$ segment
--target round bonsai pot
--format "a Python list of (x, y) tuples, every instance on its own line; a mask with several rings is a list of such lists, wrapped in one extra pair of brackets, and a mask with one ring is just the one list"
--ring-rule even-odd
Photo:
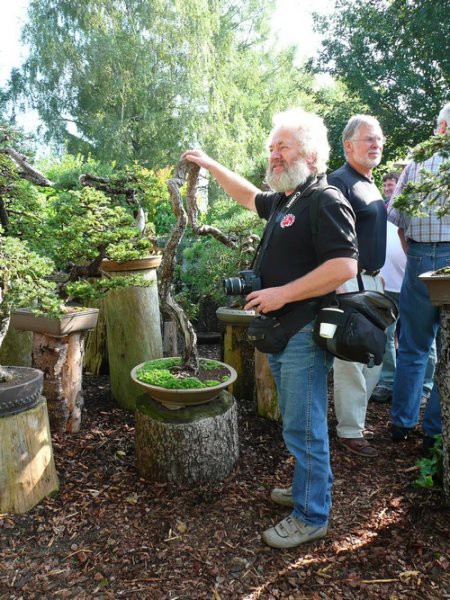
[(14, 367), (3, 367), (5, 371), (12, 375), (12, 379), (5, 382), (0, 382), (0, 416), (7, 416), (20, 413), (32, 408), (38, 403), (43, 386), (43, 372), (37, 369), (26, 367), (12, 366)]
[(442, 274), (431, 271), (419, 275), (419, 279), (426, 284), (431, 302), (436, 305), (450, 304), (450, 274)]
[[(225, 369), (229, 372), (229, 376), (227, 380), (215, 386), (202, 388), (186, 389), (170, 389), (146, 383), (138, 380), (136, 372), (147, 363), (152, 361), (146, 361), (146, 363), (142, 363), (133, 368), (130, 374), (133, 381), (142, 388), (154, 399), (164, 406), (170, 409), (175, 410), (189, 406), (203, 404), (208, 402), (215, 398), (236, 380), (237, 374), (234, 368), (226, 364), (219, 361), (215, 361), (221, 367)], [(173, 358), (167, 358), (168, 361)], [(165, 359), (156, 359), (160, 361)]]

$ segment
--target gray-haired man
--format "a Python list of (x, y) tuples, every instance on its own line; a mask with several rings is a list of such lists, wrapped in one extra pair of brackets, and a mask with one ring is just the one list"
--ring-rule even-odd
[[(343, 132), (342, 139), (344, 151), (347, 161), (343, 166), (328, 176), (328, 182), (339, 189), (351, 204), (355, 214), (359, 255), (358, 266), (365, 289), (370, 290), (382, 291), (382, 282), (379, 272), (385, 261), (386, 245), (386, 210), (382, 196), (372, 178), (372, 171), (381, 161), (384, 138), (379, 122), (371, 115), (356, 115), (349, 120)], [(370, 368), (363, 363), (353, 363), (335, 359), (334, 364), (334, 401), (337, 420), (337, 434), (341, 445), (349, 451), (367, 458), (377, 457), (377, 450), (364, 437), (365, 419), (368, 401), (378, 381), (381, 369), (381, 365)], [(338, 292), (358, 291), (358, 279), (354, 278), (345, 283)]]

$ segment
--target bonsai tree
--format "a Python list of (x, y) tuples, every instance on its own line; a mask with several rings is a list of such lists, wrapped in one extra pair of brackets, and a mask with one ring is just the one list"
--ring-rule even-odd
[[(100, 296), (112, 287), (148, 285), (140, 276), (112, 278), (101, 270), (102, 261), (106, 258), (119, 261), (131, 260), (147, 254), (155, 248), (154, 230), (152, 224), (145, 221), (151, 204), (149, 197), (151, 186), (162, 188), (162, 181), (154, 173), (136, 166), (119, 171), (91, 160), (84, 161), (78, 157), (65, 157), (59, 166), (50, 165), (51, 180), (37, 170), (26, 155), (16, 150), (14, 145), (22, 142), (20, 136), (5, 127), (0, 127), (0, 222), (7, 234), (27, 242), (29, 249), (52, 259), (58, 272), (58, 292), (64, 302), (75, 299), (80, 301)], [(91, 167), (96, 173), (81, 172), (82, 167)], [(165, 201), (156, 193), (158, 200)], [(164, 198), (168, 202), (167, 191)]]
[[(180, 370), (199, 375), (199, 362), (196, 333), (184, 310), (172, 295), (172, 288), (177, 260), (177, 249), (184, 235), (187, 225), (190, 225), (195, 235), (210, 235), (228, 247), (237, 248), (237, 243), (231, 237), (226, 235), (216, 227), (198, 223), (198, 210), (196, 196), (199, 169), (198, 165), (184, 161), (180, 161), (175, 169), (172, 177), (167, 183), (170, 194), (174, 213), (177, 220), (167, 243), (160, 269), (159, 290), (161, 311), (171, 319), (175, 321), (184, 341), (184, 345)], [(186, 181), (186, 201), (184, 205), (180, 191)]]
[[(2, 228), (0, 226), (0, 348), (8, 329), (12, 307), (18, 308), (32, 306), (37, 312), (42, 311), (55, 314), (60, 310), (60, 302), (55, 293), (55, 283), (48, 279), (54, 269), (52, 261), (29, 250), (27, 244), (15, 238), (5, 236)], [(0, 381), (10, 380), (12, 376), (8, 369), (0, 366)]]

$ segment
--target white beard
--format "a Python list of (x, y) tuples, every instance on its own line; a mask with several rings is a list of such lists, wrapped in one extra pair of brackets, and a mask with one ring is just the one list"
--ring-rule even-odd
[(272, 173), (270, 165), (267, 169), (266, 174), (266, 182), (274, 192), (285, 192), (293, 190), (304, 183), (311, 174), (311, 172), (305, 160), (301, 158), (299, 158), (290, 165), (285, 167), (283, 171), (277, 174)]
[(374, 159), (367, 157), (364, 157), (366, 158), (360, 160), (361, 164), (365, 167), (369, 169), (372, 169), (376, 167), (380, 164), (381, 160), (381, 156), (378, 157)]

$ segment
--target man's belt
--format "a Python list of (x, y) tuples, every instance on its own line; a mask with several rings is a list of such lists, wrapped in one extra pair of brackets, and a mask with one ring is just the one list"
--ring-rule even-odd
[(372, 271), (370, 271), (363, 269), (359, 269), (359, 273), (362, 275), (367, 275), (365, 276), (373, 277), (377, 276), (380, 272), (380, 269)]
[(414, 240), (410, 238), (407, 238), (407, 242), (411, 244), (431, 245), (436, 246), (442, 245), (446, 246), (450, 245), (450, 241), (443, 241), (431, 242), (433, 241), (427, 242), (422, 242)]

